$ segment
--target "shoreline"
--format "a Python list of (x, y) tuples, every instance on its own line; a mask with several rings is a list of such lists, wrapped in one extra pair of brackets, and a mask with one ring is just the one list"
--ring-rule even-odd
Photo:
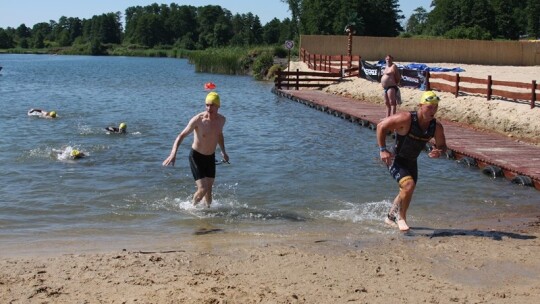
[(58, 255), (0, 259), (0, 300), (4, 303), (72, 303), (86, 300), (113, 303), (343, 303), (355, 302), (368, 303), (386, 303), (390, 300), (405, 303), (433, 302), (440, 303), (535, 303), (540, 295), (540, 266), (536, 262), (540, 257), (540, 215), (529, 222), (504, 228), (504, 223), (497, 229), (443, 230), (431, 235), (420, 232), (412, 236), (400, 233), (385, 235), (369, 240), (356, 236), (343, 239), (327, 239), (319, 237), (241, 235), (218, 232), (197, 236), (188, 241), (154, 250), (117, 249), (99, 253), (64, 253)]

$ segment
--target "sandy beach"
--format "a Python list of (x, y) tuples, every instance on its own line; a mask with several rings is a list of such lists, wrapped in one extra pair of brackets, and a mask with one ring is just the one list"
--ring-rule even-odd
[[(287, 235), (235, 233), (227, 231), (204, 231), (189, 238), (155, 241), (155, 246), (136, 242), (128, 247), (116, 244), (90, 250), (73, 250), (16, 256), (2, 248), (0, 255), (0, 303), (283, 303), (538, 303), (540, 290), (540, 210), (531, 210), (531, 218), (517, 220), (502, 218), (498, 221), (480, 222), (474, 227), (452, 227), (442, 230), (415, 227), (407, 235), (394, 230), (375, 239), (366, 239), (359, 235), (305, 235), (294, 233)], [(530, 109), (529, 104), (497, 100), (487, 101), (485, 97), (468, 95), (456, 97), (448, 93), (439, 93), (442, 98), (438, 117), (505, 134), (518, 140), (539, 143), (540, 125), (540, 108)], [(482, 78), (492, 74), (493, 79), (529, 82), (540, 76), (539, 67), (498, 67), (440, 63), (441, 67), (460, 67), (466, 70), (461, 75)], [(381, 85), (360, 79), (351, 79), (324, 89), (329, 92), (383, 104)], [(420, 94), (418, 90), (403, 88), (401, 111), (414, 108)], [(290, 68), (306, 68), (304, 64), (296, 62)]]

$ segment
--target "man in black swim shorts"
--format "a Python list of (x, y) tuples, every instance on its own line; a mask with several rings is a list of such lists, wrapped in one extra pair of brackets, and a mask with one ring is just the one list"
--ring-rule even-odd
[[(390, 173), (399, 184), (400, 190), (394, 201), (385, 221), (388, 225), (397, 226), (402, 231), (410, 230), (406, 220), (406, 213), (411, 201), (418, 177), (417, 158), (430, 140), (434, 138), (435, 144), (427, 156), (438, 159), (446, 150), (446, 144), (443, 126), (434, 117), (438, 107), (439, 98), (433, 91), (425, 91), (420, 100), (418, 111), (403, 112), (387, 117), (377, 125), (377, 142), (380, 148), (380, 158), (388, 166)], [(396, 140), (391, 152), (386, 147), (386, 135), (395, 130)]]
[(218, 144), (224, 161), (228, 162), (229, 158), (225, 149), (223, 130), (226, 121), (225, 117), (218, 113), (220, 105), (220, 98), (218, 94), (214, 92), (210, 92), (205, 99), (206, 107), (206, 111), (198, 114), (193, 117), (185, 128), (176, 138), (170, 154), (167, 159), (163, 161), (163, 166), (174, 165), (178, 148), (184, 138), (193, 132), (194, 138), (189, 158), (191, 170), (197, 186), (197, 191), (193, 197), (193, 202), (196, 206), (204, 197), (207, 208), (212, 202), (212, 189), (215, 177), (216, 168), (215, 159), (215, 151)]
[(215, 153), (211, 155), (204, 155), (200, 153), (193, 149), (192, 148), (189, 157), (189, 161), (192, 173), (195, 180), (199, 180), (205, 178), (215, 178), (216, 167), (215, 160)]

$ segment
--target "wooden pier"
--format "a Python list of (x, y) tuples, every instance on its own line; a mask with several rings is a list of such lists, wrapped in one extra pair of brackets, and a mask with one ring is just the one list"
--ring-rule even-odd
[[(446, 140), (449, 150), (446, 155), (450, 158), (454, 158), (470, 166), (477, 166), (486, 174), (496, 177), (503, 177), (514, 183), (526, 186), (531, 186), (540, 191), (540, 147), (535, 145), (515, 140), (494, 132), (475, 130), (469, 126), (441, 119), (445, 132)], [(274, 88), (273, 92), (278, 95), (306, 105), (313, 108), (370, 128), (375, 130), (377, 124), (385, 115), (385, 108), (378, 105), (316, 90), (281, 90)]]

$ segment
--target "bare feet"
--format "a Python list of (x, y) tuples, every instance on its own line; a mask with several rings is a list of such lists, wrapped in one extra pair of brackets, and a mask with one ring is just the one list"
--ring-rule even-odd
[(400, 231), (408, 231), (410, 229), (405, 220), (401, 219), (400, 218), (397, 222), (397, 225)]
[(398, 227), (395, 220), (395, 217), (391, 217), (389, 214), (385, 219), (385, 223), (390, 226), (393, 227)]

